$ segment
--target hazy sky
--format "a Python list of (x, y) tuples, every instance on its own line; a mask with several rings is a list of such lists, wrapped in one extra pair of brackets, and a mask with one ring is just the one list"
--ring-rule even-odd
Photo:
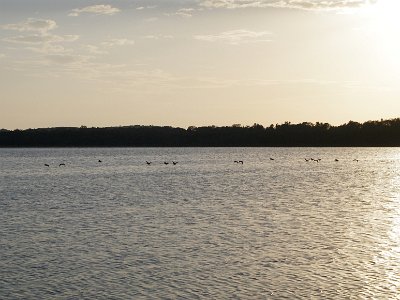
[(256, 122), (265, 125), (284, 122), (321, 121), (338, 124), (350, 121), (400, 117), (400, 0), (394, 0), (193, 0), (114, 0), (110, 1), (74, 0), (0, 0), (0, 128), (31, 128), (55, 126), (111, 126), (137, 124), (182, 126), (252, 124)]

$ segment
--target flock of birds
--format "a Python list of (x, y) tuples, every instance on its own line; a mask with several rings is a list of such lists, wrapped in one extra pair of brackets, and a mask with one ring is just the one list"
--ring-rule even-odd
[[(61, 163), (60, 162), (59, 167), (66, 166), (66, 164), (65, 163)], [(44, 166), (49, 167), (51, 166), (48, 164), (44, 164)]]
[[(320, 158), (316, 159), (312, 158), (305, 158), (304, 160), (307, 162), (313, 161), (319, 163), (322, 159)], [(236, 160), (235, 159), (234, 163), (238, 163), (243, 164), (243, 162), (241, 159), (240, 161)], [(353, 162), (359, 162), (359, 160), (357, 159), (353, 159)], [(275, 159), (271, 157), (270, 156), (270, 161), (274, 161)], [(336, 159), (333, 161), (338, 162), (339, 162), (339, 159)]]
[[(172, 161), (173, 166), (174, 165), (177, 165), (179, 163), (176, 161)], [(153, 162), (146, 161), (147, 166), (148, 165), (151, 165)], [(168, 165), (171, 163), (169, 162), (164, 161), (164, 165)]]
[[(63, 167), (64, 166), (65, 168), (66, 164), (65, 163), (61, 163), (60, 162), (59, 167)], [(177, 165), (178, 163), (178, 161), (172, 161), (172, 163), (171, 161), (172, 165)], [(169, 165), (170, 163), (171, 162), (164, 161), (164, 165)], [(151, 165), (153, 162), (146, 161), (147, 166), (148, 165)], [(50, 165), (46, 163), (43, 165), (46, 167), (50, 167)], [(98, 163), (102, 163), (102, 160), (98, 160)]]
[[(313, 161), (319, 163), (322, 159), (320, 158), (316, 159), (312, 158), (305, 158), (304, 160), (307, 162)], [(242, 160), (234, 160), (234, 163), (237, 164), (244, 164), (244, 161)], [(152, 165), (154, 163), (150, 161), (145, 161), (148, 166)], [(172, 165), (174, 165), (174, 166), (178, 164), (178, 161), (171, 161)], [(164, 161), (163, 163), (164, 165), (168, 165), (171, 163), (167, 161)], [(60, 167), (66, 166), (66, 164), (64, 163), (60, 163), (59, 166)], [(46, 163), (43, 165), (50, 168), (50, 165)], [(353, 162), (359, 162), (359, 160), (357, 159), (353, 159)], [(270, 161), (275, 161), (275, 159), (271, 157), (270, 156)], [(334, 161), (339, 163), (339, 159), (335, 159)], [(98, 160), (98, 163), (102, 163), (102, 160)]]
[[(318, 163), (323, 159), (319, 158), (317, 159), (311, 158), (307, 159), (306, 157), (305, 160), (306, 162), (313, 161)], [(353, 162), (359, 162), (359, 160), (357, 159), (353, 159)], [(333, 161), (338, 162), (339, 162), (339, 159), (336, 159)]]

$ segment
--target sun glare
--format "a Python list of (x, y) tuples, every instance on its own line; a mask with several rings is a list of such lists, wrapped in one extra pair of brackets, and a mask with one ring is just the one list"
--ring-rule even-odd
[(370, 1), (360, 12), (365, 17), (364, 22), (360, 29), (364, 31), (371, 39), (370, 47), (375, 49), (377, 56), (381, 62), (385, 64), (389, 70), (395, 71), (397, 73), (400, 66), (400, 59), (398, 56), (400, 49), (400, 41), (397, 36), (400, 36), (400, 20), (399, 16), (400, 8), (400, 0), (378, 0), (376, 1)]
[(386, 29), (395, 28), (399, 29), (400, 25), (399, 13), (400, 11), (400, 0), (379, 0), (377, 1), (371, 2), (364, 8), (364, 12), (375, 21), (381, 23), (381, 25), (386, 27)]
[(374, 12), (375, 10), (376, 15), (382, 18), (393, 20), (397, 20), (400, 7), (400, 1), (398, 0), (379, 0), (374, 4), (372, 5)]

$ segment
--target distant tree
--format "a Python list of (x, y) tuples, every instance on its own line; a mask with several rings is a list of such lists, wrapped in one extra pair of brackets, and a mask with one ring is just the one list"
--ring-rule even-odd
[(265, 128), (261, 125), (256, 123), (254, 123), (251, 128), (256, 129), (263, 129)]
[(328, 123), (316, 122), (315, 124), (308, 122), (293, 124), (287, 121), (282, 124), (271, 125), (266, 128), (259, 124), (255, 123), (251, 126), (244, 126), (237, 124), (229, 126), (218, 127), (214, 125), (201, 127), (189, 126), (186, 130), (169, 126), (148, 126), (138, 125), (100, 128), (82, 126), (78, 128), (74, 127), (43, 128), (22, 130), (18, 129), (14, 130), (0, 129), (0, 147), (123, 147), (167, 147), (190, 146), (194, 147), (215, 146), (310, 146), (400, 146), (400, 118), (386, 120), (369, 121), (362, 123), (351, 121), (339, 126), (332, 126)]

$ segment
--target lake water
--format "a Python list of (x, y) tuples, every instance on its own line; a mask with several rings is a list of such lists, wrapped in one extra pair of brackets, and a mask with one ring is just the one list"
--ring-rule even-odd
[[(223, 148), (129, 149), (0, 149), (0, 299), (400, 299), (400, 148)], [(323, 159), (318, 163), (303, 160), (310, 157)], [(233, 160), (243, 160), (244, 164), (236, 164)], [(164, 165), (164, 161), (180, 163)], [(148, 167), (145, 161), (153, 161)]]

